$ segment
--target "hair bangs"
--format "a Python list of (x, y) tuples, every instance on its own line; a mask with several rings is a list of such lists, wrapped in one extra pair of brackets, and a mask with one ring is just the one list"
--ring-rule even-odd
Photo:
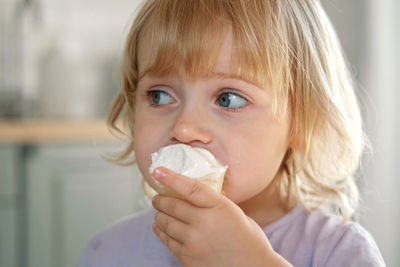
[(158, 5), (149, 18), (141, 34), (149, 36), (149, 44), (154, 55), (153, 59), (144, 71), (149, 74), (159, 76), (169, 75), (177, 73), (183, 73), (193, 80), (200, 77), (205, 77), (212, 74), (219, 51), (225, 35), (224, 34), (229, 22), (218, 0), (211, 6), (206, 6), (203, 1), (193, 2), (189, 5), (184, 1), (176, 1), (172, 3), (165, 1), (160, 1), (163, 2)]
[[(191, 80), (212, 75), (214, 70), (220, 49), (228, 30), (232, 26), (233, 36), (233, 48), (231, 58), (236, 64), (231, 64), (230, 73), (262, 88), (266, 81), (280, 83), (276, 78), (280, 76), (277, 70), (277, 59), (272, 63), (270, 59), (275, 56), (270, 54), (275, 52), (266, 47), (264, 36), (260, 36), (259, 32), (248, 30), (255, 27), (261, 28), (266, 26), (249, 18), (246, 22), (242, 20), (244, 14), (236, 14), (237, 8), (224, 1), (204, 0), (198, 1), (190, 1), (189, 5), (187, 1), (160, 1), (150, 15), (142, 29), (139, 39), (146, 35), (150, 37), (148, 41), (154, 56), (153, 59), (143, 72), (150, 75), (159, 76), (171, 75), (177, 73), (184, 73)], [(244, 6), (241, 13), (247, 13)], [(265, 34), (272, 34), (264, 29)], [(270, 78), (275, 76), (275, 81)]]

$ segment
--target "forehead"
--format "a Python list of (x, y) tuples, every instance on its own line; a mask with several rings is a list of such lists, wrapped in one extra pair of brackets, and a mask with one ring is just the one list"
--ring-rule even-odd
[(167, 75), (175, 73), (184, 73), (191, 78), (195, 78), (199, 76), (205, 76), (213, 71), (219, 56), (222, 45), (230, 50), (223, 53), (223, 61), (229, 60), (231, 55), (232, 37), (231, 31), (226, 27), (216, 27), (213, 40), (211, 37), (211, 28), (208, 33), (200, 32), (196, 33), (196, 29), (188, 29), (180, 34), (173, 29), (162, 29), (151, 23), (145, 26), (139, 37), (137, 56), (137, 64), (139, 77), (146, 73), (157, 75)]
[[(153, 37), (152, 31), (145, 31), (139, 40), (137, 60), (139, 75), (139, 79), (147, 74), (153, 75), (174, 74), (184, 74), (193, 79), (200, 77), (218, 73), (221, 74), (225, 73), (231, 76), (238, 76), (235, 72), (238, 68), (238, 60), (233, 51), (233, 35), (231, 26), (226, 26), (221, 32), (219, 40), (215, 40), (212, 49), (205, 49), (202, 51), (198, 47), (195, 51), (183, 51), (169, 50), (161, 47)], [(184, 55), (187, 55), (186, 59)]]

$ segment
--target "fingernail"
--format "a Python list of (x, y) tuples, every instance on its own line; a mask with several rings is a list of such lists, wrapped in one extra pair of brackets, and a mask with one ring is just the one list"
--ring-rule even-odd
[(154, 170), (153, 174), (153, 178), (159, 181), (165, 178), (166, 177), (166, 173), (161, 169), (158, 168)]
[(159, 195), (157, 195), (153, 197), (152, 200), (152, 206), (155, 207), (158, 196)]
[(158, 229), (155, 222), (154, 224), (153, 222), (152, 229), (154, 232), (154, 233), (158, 234)]

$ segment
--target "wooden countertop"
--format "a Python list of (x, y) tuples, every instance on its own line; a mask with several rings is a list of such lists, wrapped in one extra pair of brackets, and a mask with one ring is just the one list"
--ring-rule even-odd
[(111, 134), (107, 126), (105, 119), (81, 120), (16, 120), (0, 119), (0, 142), (16, 142), (21, 143), (44, 142), (85, 141), (90, 141), (94, 140), (99, 141), (115, 140), (117, 138)]

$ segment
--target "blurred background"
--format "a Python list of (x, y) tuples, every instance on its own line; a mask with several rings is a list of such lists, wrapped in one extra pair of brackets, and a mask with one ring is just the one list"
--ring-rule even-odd
[[(99, 156), (99, 152), (112, 150), (122, 146), (106, 129), (105, 119), (109, 106), (119, 87), (119, 74), (118, 69), (125, 38), (139, 0), (51, 0), (0, 0), (0, 267), (28, 267), (75, 266), (90, 237), (121, 218), (148, 207), (142, 192), (139, 172), (135, 166), (121, 167), (106, 162)], [(357, 92), (365, 121), (365, 127), (373, 146), (373, 153), (368, 154), (360, 171), (362, 196), (360, 223), (371, 232), (378, 244), (388, 266), (400, 266), (400, 207), (398, 155), (400, 126), (399, 90), (400, 68), (400, 0), (321, 0), (339, 35), (358, 84)]]

